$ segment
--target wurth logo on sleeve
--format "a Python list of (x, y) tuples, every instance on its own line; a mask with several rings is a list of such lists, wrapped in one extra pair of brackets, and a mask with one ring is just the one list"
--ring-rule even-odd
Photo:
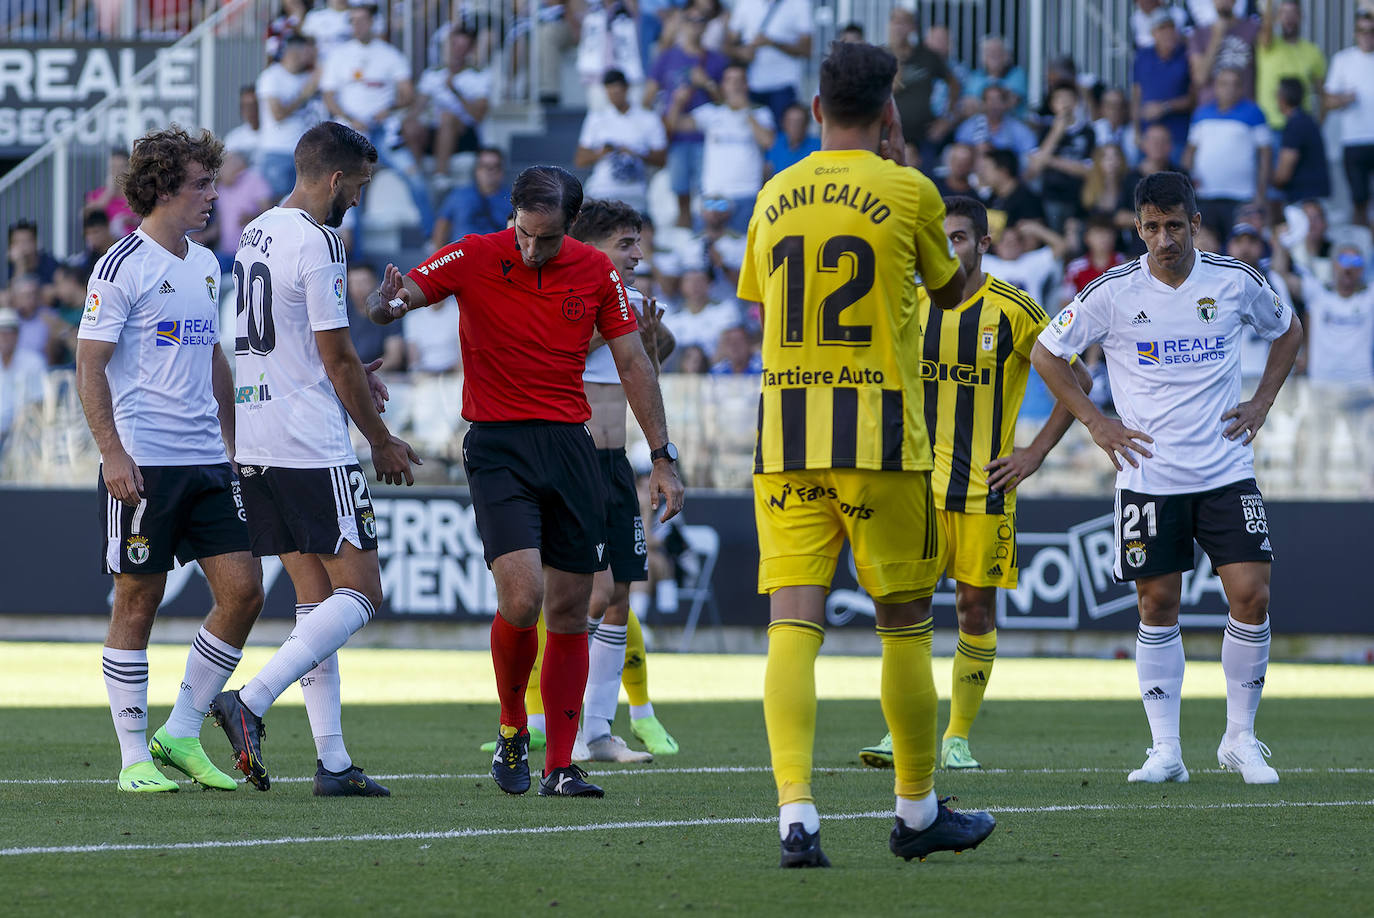
[(630, 317), (630, 312), (623, 284), (617, 271), (613, 269), (610, 272), (610, 277), (614, 284), (617, 292), (620, 317), (622, 321), (628, 321)]
[(430, 272), (443, 266), (464, 256), (463, 250), (459, 249), (455, 249), (435, 259), (424, 265), (417, 267), (421, 274), (427, 276)]

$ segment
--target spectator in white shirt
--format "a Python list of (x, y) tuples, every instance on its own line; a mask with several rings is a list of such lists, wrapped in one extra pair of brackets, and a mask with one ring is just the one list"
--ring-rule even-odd
[(728, 198), (734, 202), (731, 226), (739, 232), (746, 233), (756, 197), (763, 184), (764, 156), (775, 140), (774, 121), (768, 108), (752, 106), (745, 70), (741, 65), (732, 65), (724, 71), (721, 82), (722, 103), (701, 105), (685, 116), (682, 111), (692, 95), (690, 86), (681, 86), (674, 95), (665, 121), (678, 131), (701, 130), (704, 135), (701, 193), (703, 197)]
[(378, 151), (379, 164), (399, 171), (410, 190), (419, 213), (422, 230), (428, 235), (433, 226), (433, 208), (427, 186), (420, 177), (419, 163), (403, 164), (395, 155), (399, 139), (399, 115), (414, 102), (415, 96), (409, 63), (399, 50), (375, 36), (373, 27), (378, 7), (370, 4), (350, 7), (348, 12), (353, 38), (336, 48), (325, 57), (320, 85), (331, 118), (368, 136)]
[(584, 190), (588, 198), (623, 201), (641, 212), (647, 210), (648, 169), (663, 167), (667, 157), (667, 137), (662, 120), (655, 114), (631, 102), (628, 80), (619, 69), (605, 72), (603, 83), (608, 105), (588, 111), (582, 127), (574, 162), (578, 168), (593, 168)]
[(1371, 182), (1374, 178), (1374, 10), (1363, 8), (1357, 12), (1355, 23), (1356, 45), (1333, 54), (1325, 83), (1324, 96), (1326, 110), (1335, 113), (1340, 130), (1344, 167), (1351, 194), (1353, 208), (1352, 221), (1360, 226), (1370, 226), (1369, 207)]
[(20, 317), (16, 311), (7, 307), (0, 307), (0, 455), (3, 454), (16, 415), (29, 405), (38, 403), (43, 397), (46, 362), (40, 355), (30, 350), (18, 348)]
[(245, 85), (240, 88), (239, 99), (241, 123), (226, 133), (223, 139), (225, 147), (241, 153), (251, 160), (255, 160), (259, 148), (260, 134), (259, 105), (254, 85)]
[(684, 266), (702, 266), (711, 280), (709, 297), (714, 300), (734, 299), (739, 273), (747, 250), (747, 240), (745, 234), (735, 231), (731, 226), (735, 203), (729, 199), (703, 196), (700, 202), (701, 231), (683, 239), (676, 252), (677, 263)]
[(282, 38), (280, 60), (268, 66), (258, 78), (256, 87), (259, 106), (259, 143), (258, 168), (268, 183), (276, 200), (282, 200), (290, 191), (295, 183), (294, 149), (303, 133), (322, 119), (323, 109), (318, 99), (320, 78), (315, 42), (308, 36), (298, 32), (289, 32)]
[(445, 64), (422, 72), (418, 83), (416, 100), (402, 125), (402, 132), (408, 148), (417, 163), (423, 162), (425, 155), (432, 152), (434, 159), (433, 175), (447, 185), (451, 158), (454, 152), (475, 152), (481, 147), (481, 126), (489, 111), (492, 88), (492, 73), (472, 66), (470, 57), (477, 35), (465, 26), (449, 29)]
[(407, 366), (410, 372), (436, 374), (457, 372), (462, 368), (459, 335), (459, 310), (453, 297), (448, 297), (426, 308), (407, 312), (402, 321), (402, 331), (407, 351)]
[(713, 302), (710, 297), (710, 281), (702, 265), (693, 265), (682, 273), (680, 290), (683, 303), (663, 319), (675, 338), (679, 350), (694, 345), (700, 348), (712, 364), (715, 360), (715, 353), (721, 333), (727, 328), (741, 324), (741, 310), (734, 299)]
[[(301, 25), (300, 31), (315, 41), (321, 60), (327, 60), (332, 51), (346, 43), (353, 37), (353, 28), (350, 21), (351, 8), (367, 5), (356, 0), (329, 0), (326, 4), (308, 11)], [(378, 18), (372, 27), (375, 34), (381, 35), (382, 23)]]
[(733, 59), (748, 66), (747, 83), (752, 102), (769, 107), (775, 124), (781, 123), (782, 115), (787, 106), (798, 101), (804, 68), (812, 47), (813, 13), (809, 0), (737, 0), (729, 19), (729, 31), (726, 50)]

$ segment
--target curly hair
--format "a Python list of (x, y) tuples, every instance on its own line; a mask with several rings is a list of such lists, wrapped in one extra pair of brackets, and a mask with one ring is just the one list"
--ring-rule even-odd
[(633, 207), (621, 201), (586, 199), (569, 232), (573, 239), (594, 245), (624, 229), (640, 232), (642, 228), (642, 218)]
[(221, 167), (225, 153), (224, 144), (206, 129), (194, 137), (175, 124), (168, 128), (151, 132), (135, 141), (128, 169), (119, 181), (131, 209), (140, 217), (150, 216), (161, 196), (172, 196), (180, 191), (186, 178), (188, 163), (199, 163), (211, 174), (217, 173)]

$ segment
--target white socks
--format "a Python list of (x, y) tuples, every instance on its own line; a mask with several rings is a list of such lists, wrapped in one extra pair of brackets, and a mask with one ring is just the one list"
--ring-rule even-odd
[(222, 690), (241, 658), (242, 651), (217, 637), (202, 626), (194, 640), (187, 658), (185, 672), (177, 698), (166, 724), (167, 733), (173, 737), (198, 737), (211, 700)]
[(1150, 626), (1143, 623), (1139, 625), (1136, 649), (1136, 666), (1141, 695), (1152, 734), (1154, 748), (1170, 748), (1176, 753), (1180, 752), (1180, 725), (1181, 693), (1185, 664), (1184, 651), (1178, 626)]
[(929, 827), (935, 820), (938, 814), (938, 802), (936, 794), (932, 791), (918, 800), (896, 796), (896, 815), (901, 818), (908, 828), (919, 831)]
[(610, 734), (618, 703), (626, 646), (627, 625), (610, 625), (603, 622), (597, 628), (590, 642), (588, 675), (583, 704), (583, 734), (588, 740), (597, 739)]
[(1255, 718), (1264, 685), (1269, 655), (1270, 641), (1269, 619), (1266, 614), (1264, 622), (1258, 625), (1244, 624), (1229, 616), (1221, 652), (1221, 661), (1227, 689), (1227, 739), (1236, 740), (1242, 733), (1253, 732)]
[[(330, 655), (302, 677), (299, 683), (301, 687), (318, 757), (325, 770), (338, 773), (348, 769), (352, 763), (343, 740), (341, 722), (341, 684), (337, 653)], [(296, 604), (296, 619), (298, 626), (318, 604)]]
[(651, 702), (643, 705), (630, 705), (630, 714), (632, 721), (654, 716), (654, 708)]
[(814, 833), (819, 831), (819, 815), (814, 803), (790, 803), (781, 805), (779, 809), (779, 831), (781, 839), (785, 839), (791, 823), (801, 823), (806, 833)]
[(262, 669), (240, 692), (240, 700), (254, 714), (262, 718), (274, 702), (288, 687), (313, 669), (343, 646), (351, 635), (361, 629), (375, 614), (370, 602), (362, 593), (346, 588), (339, 588), (307, 615), (300, 619), (287, 640)]
[(148, 670), (147, 650), (128, 650), (104, 647), (102, 651), (102, 666), (112, 718), (121, 749), (123, 768), (142, 761), (151, 761), (146, 739)]

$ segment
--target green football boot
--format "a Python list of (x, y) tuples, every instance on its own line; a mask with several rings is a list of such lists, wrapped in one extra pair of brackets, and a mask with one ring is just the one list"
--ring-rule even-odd
[(970, 753), (967, 739), (962, 737), (950, 737), (943, 740), (941, 749), (940, 764), (941, 768), (953, 770), (982, 768), (980, 764)]
[(666, 730), (655, 715), (631, 720), (631, 732), (645, 747), (649, 752), (656, 756), (676, 755), (679, 751), (679, 744)]
[(150, 793), (179, 791), (179, 785), (165, 777), (152, 761), (141, 761), (122, 769), (119, 776), (118, 789), (125, 792)]
[(892, 737), (890, 731), (878, 744), (862, 749), (859, 756), (862, 763), (873, 768), (884, 769), (893, 767)]
[(212, 764), (202, 747), (198, 737), (173, 738), (167, 732), (165, 726), (158, 729), (149, 745), (149, 750), (155, 762), (161, 765), (177, 769), (205, 788), (232, 791), (237, 788), (238, 782)]

